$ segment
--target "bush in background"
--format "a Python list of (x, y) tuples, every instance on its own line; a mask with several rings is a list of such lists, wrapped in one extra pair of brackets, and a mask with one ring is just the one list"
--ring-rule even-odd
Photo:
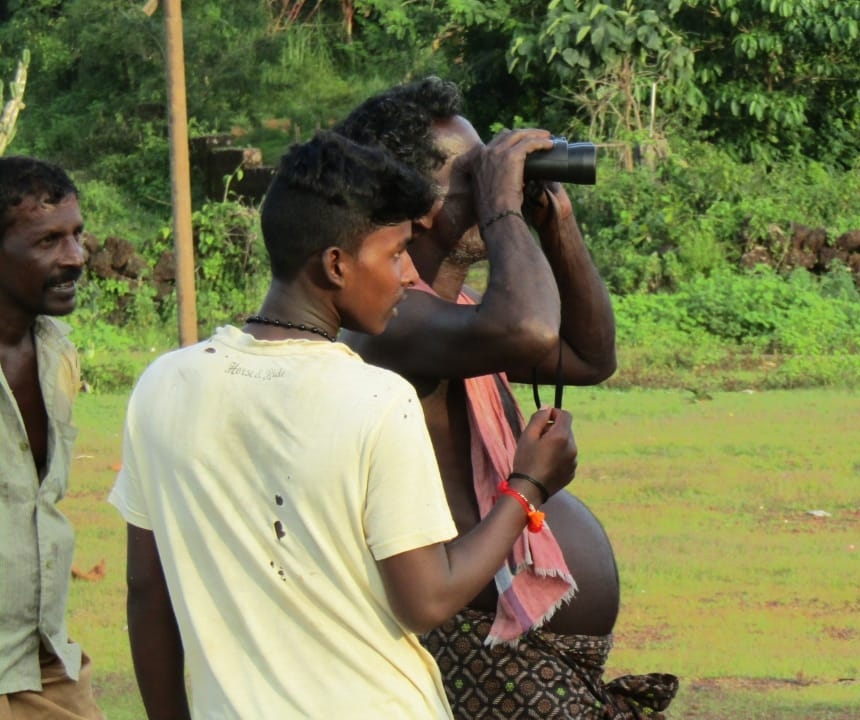
[[(832, 236), (860, 226), (860, 216), (852, 198), (860, 197), (859, 174), (825, 173), (814, 163), (788, 165), (768, 171), (736, 163), (710, 145), (682, 145), (681, 151), (630, 172), (617, 168), (609, 156), (603, 158), (596, 187), (568, 186), (586, 241), (615, 299), (619, 333), (620, 368), (609, 385), (737, 389), (745, 387), (860, 386), (860, 300), (854, 275), (837, 261), (821, 276), (798, 268), (789, 272), (762, 264), (748, 271), (738, 266), (744, 247), (774, 227), (800, 221), (822, 225)], [(96, 389), (126, 383), (151, 357), (151, 353), (176, 345), (176, 303), (174, 293), (155, 289), (149, 276), (136, 285), (91, 277), (82, 286), (78, 311), (71, 317), (92, 384)], [(193, 213), (198, 332), (203, 338), (224, 322), (237, 322), (260, 305), (268, 280), (268, 266), (258, 227), (258, 209), (233, 202), (208, 202)], [(96, 180), (83, 184), (82, 201), (89, 226), (101, 232), (125, 230), (152, 269), (173, 247), (172, 228), (154, 213), (142, 213), (118, 190)], [(472, 277), (481, 288), (481, 267)]]
[(824, 228), (833, 240), (841, 233), (860, 228), (860, 172), (830, 171), (814, 161), (791, 161), (770, 169), (736, 162), (718, 147), (704, 142), (687, 142), (676, 138), (661, 147), (665, 156), (646, 158), (631, 171), (624, 170), (608, 150), (602, 153), (596, 186), (570, 186), (578, 220), (600, 271), (613, 292), (620, 295), (646, 291), (673, 290), (700, 275), (707, 275), (738, 267), (743, 251), (779, 231), (788, 236), (793, 223)]
[(824, 386), (860, 387), (860, 297), (851, 275), (843, 268), (821, 278), (799, 269), (786, 278), (764, 265), (747, 272), (723, 271), (684, 283), (675, 293), (640, 293), (614, 298), (618, 329), (619, 371), (607, 384), (615, 386), (683, 387), (706, 390), (753, 388), (763, 389)]

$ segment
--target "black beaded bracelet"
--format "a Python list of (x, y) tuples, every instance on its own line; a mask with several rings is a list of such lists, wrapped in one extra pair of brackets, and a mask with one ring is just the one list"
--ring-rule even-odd
[(518, 472), (511, 472), (508, 477), (508, 480), (516, 478), (519, 479), (524, 479), (539, 489), (542, 497), (542, 502), (545, 502), (549, 499), (550, 495), (549, 491), (543, 483), (535, 478), (527, 474)]
[(524, 222), (526, 222), (524, 215), (519, 210), (513, 209), (507, 209), (490, 218), (483, 223), (479, 224), (479, 230), (483, 233), (494, 223), (504, 218), (511, 216), (517, 217)]

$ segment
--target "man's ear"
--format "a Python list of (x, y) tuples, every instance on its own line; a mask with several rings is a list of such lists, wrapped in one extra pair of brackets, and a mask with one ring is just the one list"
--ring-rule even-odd
[(337, 246), (331, 246), (322, 251), (320, 260), (324, 276), (334, 286), (340, 288), (344, 286), (349, 269), (350, 254)]
[(443, 205), (444, 201), (442, 198), (437, 198), (434, 202), (430, 210), (424, 215), (413, 221), (413, 226), (417, 226), (423, 230), (428, 230), (432, 227), (434, 219), (441, 209)]

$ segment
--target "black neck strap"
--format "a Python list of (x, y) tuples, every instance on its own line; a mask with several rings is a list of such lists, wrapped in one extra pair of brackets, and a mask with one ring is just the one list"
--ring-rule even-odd
[[(562, 341), (559, 337), (559, 347), (556, 371), (555, 385), (554, 408), (562, 409), (563, 394), (564, 386), (562, 372)], [(532, 386), (534, 399), (537, 409), (541, 409), (542, 405), (539, 393), (538, 386), (537, 368), (533, 368), (532, 377)]]

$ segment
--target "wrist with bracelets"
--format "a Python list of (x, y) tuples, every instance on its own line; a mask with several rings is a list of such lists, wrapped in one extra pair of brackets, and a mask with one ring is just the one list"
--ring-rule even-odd
[(534, 533), (543, 530), (545, 514), (535, 508), (533, 504), (520, 492), (509, 485), (507, 480), (503, 480), (499, 485), (499, 495), (508, 495), (517, 501), (525, 511), (528, 521), (527, 525), (529, 532)]
[(512, 479), (521, 479), (525, 480), (534, 486), (540, 491), (542, 499), (544, 503), (549, 499), (550, 493), (547, 487), (542, 482), (531, 476), (525, 473), (517, 472), (511, 472), (508, 477), (508, 482)]
[(508, 209), (500, 212), (479, 224), (479, 229), (482, 234), (493, 224), (507, 217), (514, 217), (518, 218), (524, 222), (526, 222), (524, 215), (519, 210), (513, 209)]

